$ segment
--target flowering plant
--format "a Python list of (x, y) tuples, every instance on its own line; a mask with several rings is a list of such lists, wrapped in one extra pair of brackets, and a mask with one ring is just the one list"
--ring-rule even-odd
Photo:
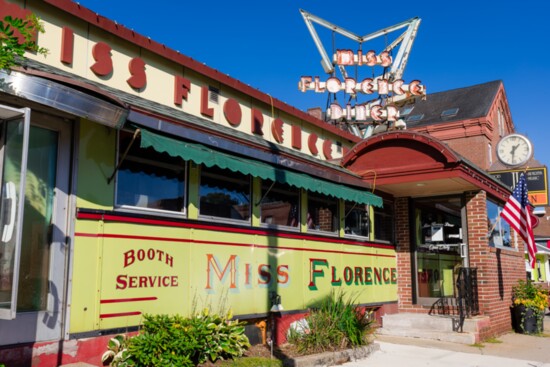
[(513, 312), (513, 323), (515, 329), (523, 333), (541, 333), (543, 329), (544, 311), (548, 304), (548, 291), (544, 289), (539, 285), (533, 284), (531, 280), (519, 280), (517, 284), (512, 288)]
[(526, 309), (531, 309), (537, 312), (542, 312), (548, 305), (548, 291), (539, 286), (534, 284), (530, 281), (519, 280), (517, 284), (512, 288), (513, 304), (516, 305), (524, 305)]

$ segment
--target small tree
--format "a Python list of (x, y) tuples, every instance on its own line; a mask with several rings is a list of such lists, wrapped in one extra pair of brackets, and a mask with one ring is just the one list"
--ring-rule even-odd
[(16, 64), (17, 58), (24, 56), (25, 51), (35, 52), (47, 56), (48, 50), (42, 47), (39, 47), (33, 39), (34, 35), (38, 32), (43, 33), (44, 29), (40, 20), (36, 15), (32, 14), (25, 19), (15, 18), (11, 16), (7, 16), (2, 20), (0, 20), (0, 70), (7, 70)]

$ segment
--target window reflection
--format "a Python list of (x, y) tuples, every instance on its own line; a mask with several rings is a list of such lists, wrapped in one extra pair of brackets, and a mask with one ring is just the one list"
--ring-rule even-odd
[(250, 178), (240, 173), (214, 167), (210, 167), (201, 166), (200, 193), (200, 206), (199, 211), (200, 215), (218, 217), (246, 221), (250, 221), (250, 190), (251, 192)]
[(339, 226), (338, 219), (338, 200), (334, 198), (308, 192), (308, 209), (306, 221), (307, 223), (307, 228), (317, 230), (331, 232), (336, 232)]
[[(132, 145), (118, 172), (117, 181), (117, 205), (131, 206), (181, 212), (184, 210), (185, 177), (185, 162), (181, 159), (157, 152), (151, 148), (145, 149), (140, 148), (138, 138)], [(125, 151), (131, 142), (132, 136), (131, 132), (120, 131), (119, 152)]]
[(487, 200), (487, 223), (488, 231), (487, 235), (489, 240), (489, 245), (493, 247), (511, 247), (510, 226), (506, 221), (500, 219), (500, 214), (502, 211), (503, 207), (498, 205), (490, 200)]
[(268, 181), (262, 182), (262, 200), (260, 205), (261, 217), (261, 223), (272, 225), (277, 225), (294, 227), (298, 227), (299, 223), (299, 189), (286, 184)]
[(369, 217), (368, 206), (364, 204), (360, 204), (352, 202), (346, 201), (345, 204), (345, 234), (352, 235), (368, 237), (369, 235)]
[(374, 238), (377, 240), (392, 242), (394, 241), (394, 218), (393, 203), (388, 201), (384, 201), (383, 208), (373, 207), (374, 221)]

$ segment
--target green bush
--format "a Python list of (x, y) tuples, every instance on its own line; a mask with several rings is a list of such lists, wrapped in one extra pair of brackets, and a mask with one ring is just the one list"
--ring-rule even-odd
[(322, 301), (318, 308), (314, 308), (306, 318), (309, 329), (304, 332), (290, 331), (289, 342), (295, 345), (298, 351), (305, 354), (336, 350), (366, 345), (369, 343), (368, 336), (373, 329), (373, 321), (369, 318), (370, 314), (363, 311), (354, 304), (355, 298), (349, 298), (346, 301), (345, 292), (341, 292), (336, 295), (333, 291), (329, 297)]
[(209, 313), (208, 308), (200, 313), (188, 318), (180, 316), (156, 315), (144, 315), (144, 322), (139, 334), (128, 339), (118, 336), (110, 340), (109, 349), (103, 356), (104, 363), (108, 363), (112, 366), (124, 367), (129, 366), (143, 367), (154, 366), (179, 366), (183, 367), (194, 366), (208, 360), (215, 361), (219, 359), (230, 359), (242, 356), (250, 345), (248, 339), (244, 333), (244, 324), (236, 320), (231, 320), (232, 316), (230, 313), (224, 316)]

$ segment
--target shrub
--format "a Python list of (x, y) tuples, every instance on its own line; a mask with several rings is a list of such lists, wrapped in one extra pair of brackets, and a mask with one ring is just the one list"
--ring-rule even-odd
[(232, 319), (231, 312), (224, 316), (209, 313), (208, 308), (188, 319), (181, 316), (155, 315), (144, 315), (144, 322), (139, 334), (128, 339), (118, 335), (109, 342), (109, 349), (103, 356), (104, 363), (110, 363), (110, 366), (134, 366), (138, 367), (155, 366), (179, 366), (183, 367), (192, 366), (211, 360), (226, 359), (240, 357), (250, 345), (248, 339), (244, 333), (244, 324)]
[(310, 330), (301, 333), (291, 330), (289, 338), (289, 342), (295, 345), (300, 353), (316, 353), (360, 346), (368, 344), (368, 336), (372, 330), (372, 326), (373, 322), (370, 318), (370, 313), (366, 313), (354, 304), (355, 299), (351, 298), (345, 299), (345, 293), (341, 292), (335, 296), (334, 291), (330, 296), (323, 300), (318, 308), (312, 310), (306, 318)]
[[(102, 360), (103, 364), (109, 363), (110, 366), (117, 367), (124, 367), (133, 365), (130, 359), (130, 354), (128, 351), (128, 338), (123, 335), (117, 335), (109, 340), (108, 345), (108, 349), (102, 356)], [(2, 364), (0, 367), (4, 367)]]

